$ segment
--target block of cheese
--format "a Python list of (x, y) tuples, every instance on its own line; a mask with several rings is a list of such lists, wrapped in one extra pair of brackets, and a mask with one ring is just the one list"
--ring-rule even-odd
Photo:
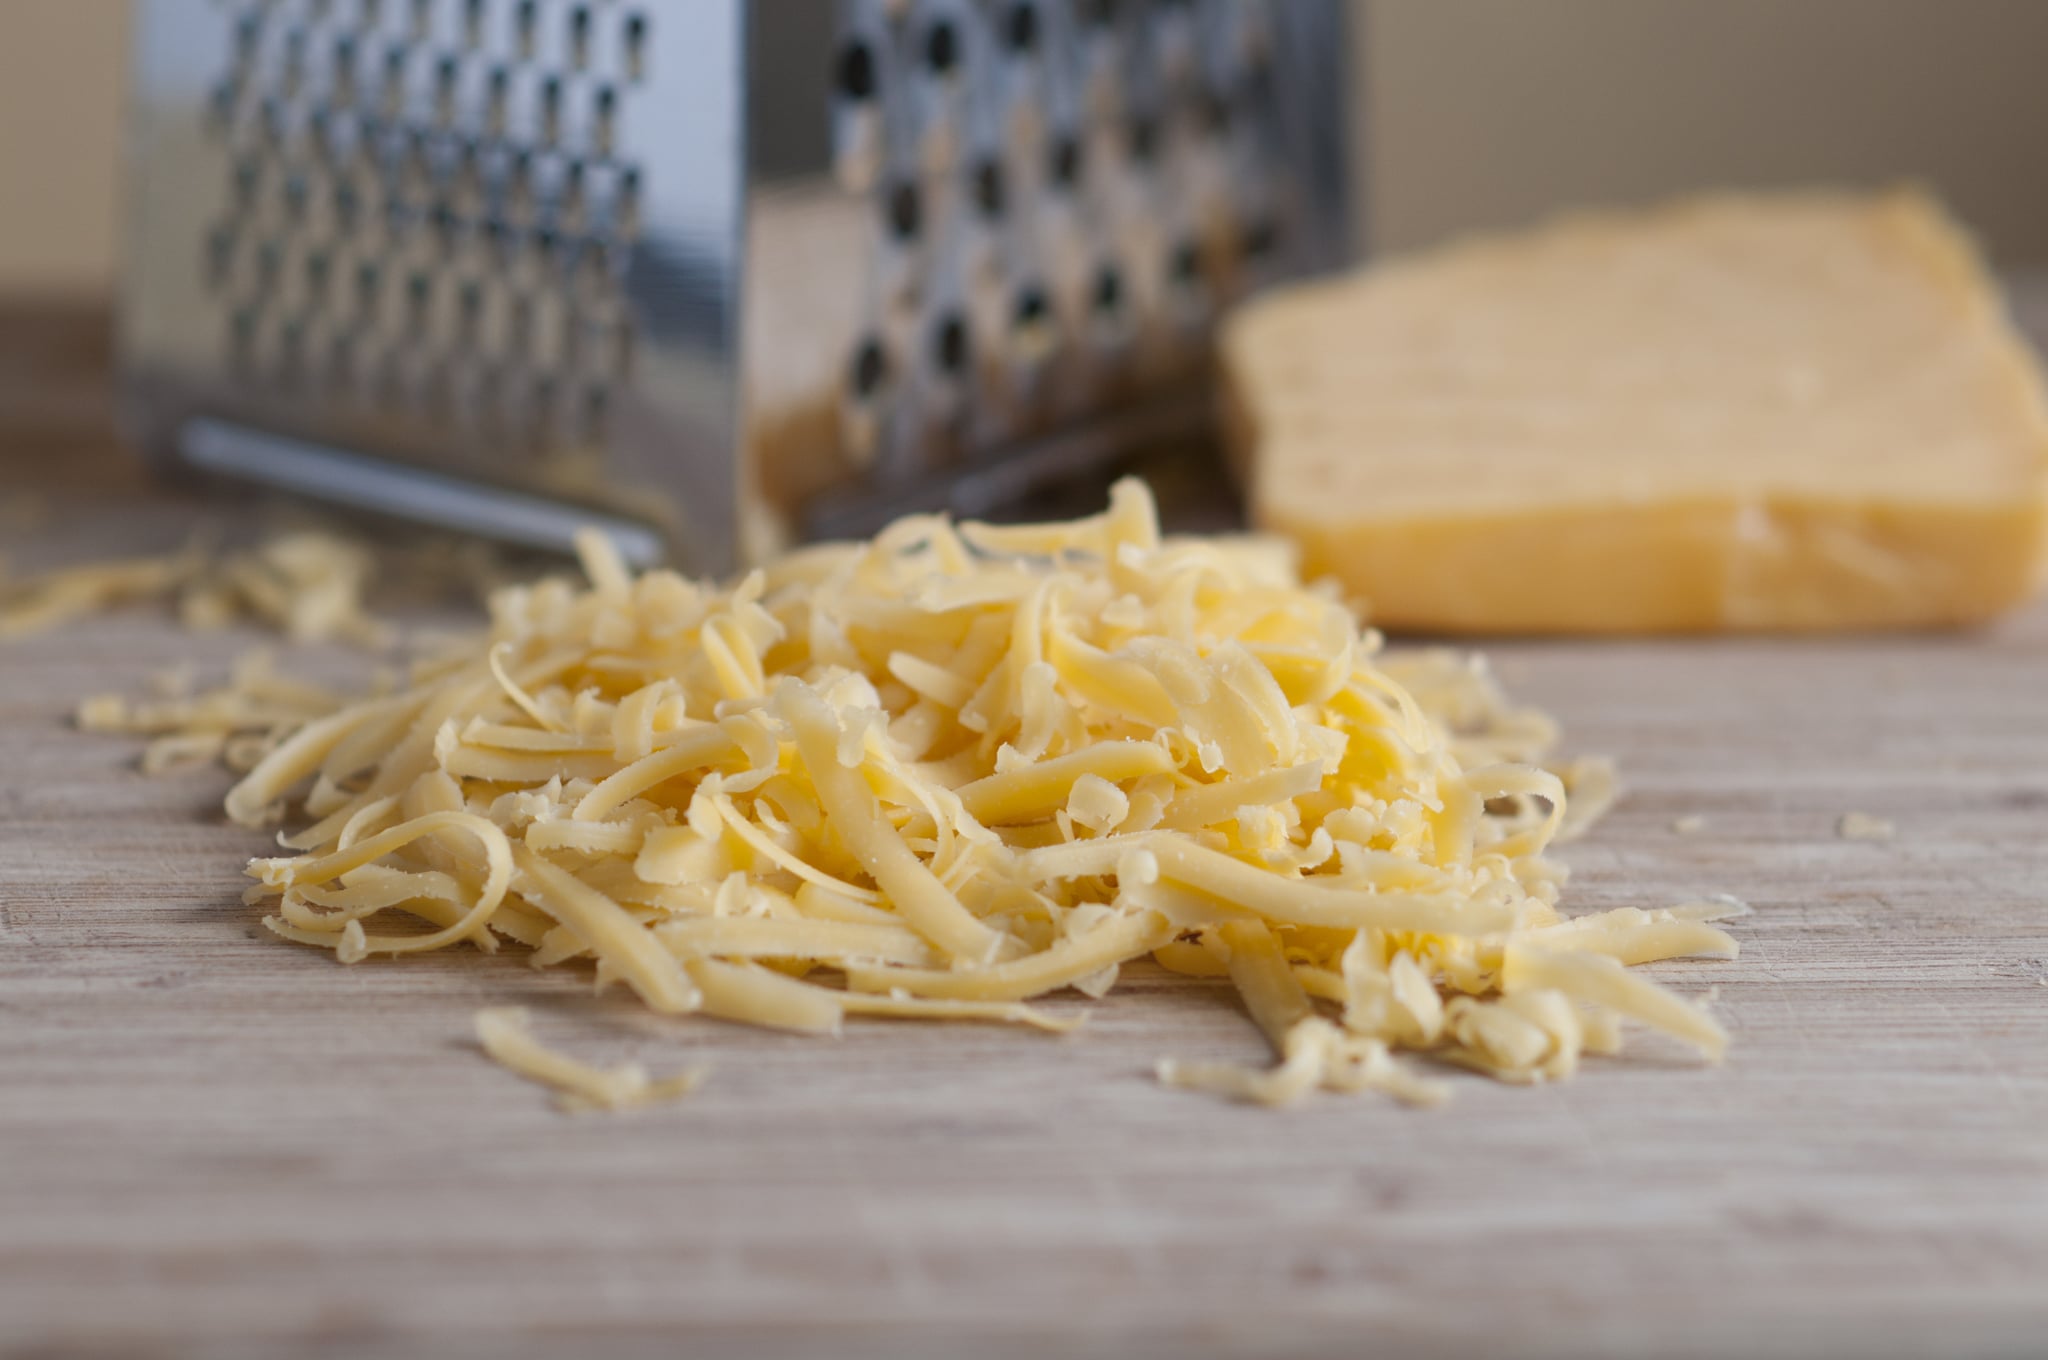
[(1334, 575), (1385, 626), (1447, 631), (1588, 632), (1875, 628), (1980, 620), (2025, 598), (2041, 580), (2048, 551), (2048, 412), (2039, 371), (1970, 244), (1939, 207), (1915, 191), (1868, 195), (1825, 193), (1710, 197), (1636, 213), (1572, 217), (1525, 234), (1473, 240), (1272, 295), (1240, 313), (1226, 329), (1227, 419), (1257, 522), (1300, 540), (1308, 573)]

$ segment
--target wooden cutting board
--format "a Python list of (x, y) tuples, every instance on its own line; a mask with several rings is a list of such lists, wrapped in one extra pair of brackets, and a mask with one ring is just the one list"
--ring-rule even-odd
[[(1661, 967), (1683, 991), (1716, 990), (1736, 1047), (1718, 1070), (1648, 1040), (1565, 1086), (1513, 1090), (1463, 1076), (1443, 1110), (1333, 1097), (1273, 1113), (1159, 1088), (1148, 1074), (1158, 1056), (1257, 1058), (1261, 1045), (1225, 991), (1136, 969), (1076, 1036), (865, 1023), (835, 1042), (769, 1035), (707, 1021), (665, 1021), (509, 958), (451, 954), (350, 968), (268, 938), (239, 898), (241, 862), (266, 842), (221, 822), (217, 772), (143, 778), (129, 742), (66, 730), (74, 702), (188, 660), (217, 671), (253, 638), (188, 636), (145, 609), (0, 647), (0, 1353), (303, 1355), (1119, 1355), (2048, 1353), (2048, 607), (1979, 633), (1848, 639), (1505, 644), (1489, 648), (1513, 690), (1563, 718), (1573, 751), (1613, 753), (1630, 788), (1611, 820), (1570, 852), (1569, 904), (1586, 910), (1731, 892), (1753, 903), (1738, 962)], [(221, 512), (148, 489), (111, 445), (92, 333), (51, 318), (0, 325), (0, 539), (22, 565), (168, 547)], [(475, 1007), (530, 1004), (543, 1036), (597, 1059), (636, 1055), (657, 1072), (708, 1061), (713, 1079), (689, 1102), (621, 1117), (568, 1117), (477, 1053), (467, 1034)], [(1850, 811), (1895, 821), (1889, 843), (1838, 838)], [(345, 663), (318, 653), (297, 664), (313, 675)]]

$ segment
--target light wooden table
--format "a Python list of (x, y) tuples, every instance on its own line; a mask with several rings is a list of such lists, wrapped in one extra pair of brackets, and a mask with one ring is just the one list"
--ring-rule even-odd
[[(1632, 791), (1608, 824), (1570, 852), (1575, 906), (1653, 905), (1718, 891), (1753, 901), (1739, 962), (1664, 968), (1687, 991), (1715, 986), (1736, 1046), (1726, 1067), (1708, 1071), (1651, 1042), (1558, 1088), (1510, 1089), (1467, 1078), (1437, 1112), (1334, 1097), (1275, 1114), (1158, 1088), (1147, 1073), (1159, 1055), (1256, 1057), (1261, 1046), (1223, 991), (1158, 975), (1132, 976), (1071, 1039), (994, 1029), (861, 1025), (837, 1042), (772, 1036), (707, 1021), (664, 1022), (508, 959), (452, 954), (351, 968), (267, 938), (239, 899), (241, 861), (265, 842), (221, 823), (217, 773), (144, 779), (128, 742), (67, 731), (72, 703), (187, 658), (220, 667), (249, 637), (191, 638), (144, 610), (0, 648), (0, 1350), (25, 1355), (1089, 1355), (2048, 1354), (2048, 608), (1980, 633), (1838, 640), (1506, 644), (1491, 649), (1515, 690), (1563, 716), (1575, 750), (1616, 754)], [(0, 536), (28, 564), (174, 544), (204, 512), (146, 486), (109, 446), (91, 336), (50, 322), (1, 328)], [(544, 1034), (593, 1055), (713, 1063), (714, 1079), (688, 1103), (618, 1118), (570, 1118), (477, 1054), (466, 1035), (474, 1007), (509, 1000), (535, 1005)], [(1854, 809), (1896, 821), (1890, 844), (1838, 840), (1836, 819)], [(21, 489), (46, 496), (43, 527), (21, 528)]]

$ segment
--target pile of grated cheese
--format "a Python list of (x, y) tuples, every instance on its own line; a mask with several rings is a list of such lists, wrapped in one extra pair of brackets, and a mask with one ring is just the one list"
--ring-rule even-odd
[[(285, 854), (250, 864), (272, 931), (352, 962), (459, 946), (525, 945), (535, 966), (583, 964), (656, 1010), (830, 1034), (849, 1014), (1067, 1024), (1027, 1003), (1065, 988), (1100, 998), (1133, 960), (1232, 983), (1276, 1055), (1272, 1066), (1162, 1061), (1163, 1081), (1275, 1104), (1321, 1089), (1376, 1089), (1423, 1103), (1443, 1092), (1395, 1054), (1404, 1049), (1522, 1083), (1571, 1075), (1584, 1052), (1614, 1052), (1624, 1016), (1670, 1033), (1718, 1060), (1727, 1035), (1702, 1009), (1626, 966), (1680, 956), (1734, 957), (1735, 941), (1709, 922), (1741, 910), (1724, 902), (1561, 918), (1563, 871), (1545, 852), (1615, 791), (1606, 765), (1540, 766), (1557, 733), (1542, 714), (1508, 708), (1479, 664), (1444, 652), (1388, 657), (1336, 595), (1300, 584), (1287, 546), (1267, 539), (1162, 539), (1148, 490), (1127, 480), (1099, 517), (1016, 528), (908, 517), (865, 544), (806, 548), (723, 589), (657, 570), (634, 578), (599, 536), (581, 542), (588, 590), (555, 580), (496, 592), (488, 638), (423, 664), (405, 687), (241, 731), (267, 748), (226, 800), (230, 816), (250, 826), (291, 820)], [(637, 1068), (595, 1070), (538, 1046), (515, 1011), (482, 1013), (478, 1033), (492, 1055), (583, 1105), (628, 1105), (688, 1090), (699, 1073), (655, 1082)]]

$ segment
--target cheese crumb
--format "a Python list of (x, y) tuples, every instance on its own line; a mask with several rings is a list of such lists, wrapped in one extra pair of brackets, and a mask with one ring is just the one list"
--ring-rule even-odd
[(479, 1009), (474, 1018), (475, 1035), (487, 1054), (507, 1069), (556, 1091), (558, 1105), (566, 1111), (619, 1110), (677, 1099), (697, 1089), (707, 1073), (695, 1068), (670, 1078), (654, 1081), (637, 1062), (607, 1068), (591, 1066), (543, 1045), (530, 1034), (528, 1011), (517, 1006)]
[(1841, 839), (1855, 841), (1887, 842), (1893, 839), (1896, 833), (1896, 826), (1891, 821), (1860, 812), (1853, 811), (1843, 815), (1838, 822), (1837, 833)]
[(208, 631), (247, 622), (300, 642), (336, 642), (381, 649), (396, 640), (394, 628), (370, 612), (366, 599), (379, 574), (405, 579), (417, 594), (426, 585), (475, 597), (504, 580), (505, 554), (489, 544), (432, 539), (402, 548), (380, 551), (356, 537), (315, 528), (280, 533), (254, 546), (218, 553), (195, 543), (176, 553), (76, 565), (18, 579), (0, 572), (0, 640), (27, 636), (85, 617), (132, 604), (168, 601), (185, 627)]

